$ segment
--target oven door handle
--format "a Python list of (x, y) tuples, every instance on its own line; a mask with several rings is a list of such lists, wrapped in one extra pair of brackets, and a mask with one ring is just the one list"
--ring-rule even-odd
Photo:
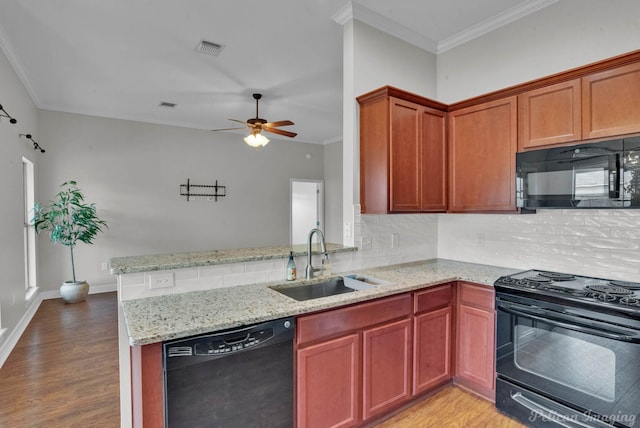
[(640, 333), (628, 329), (631, 334), (627, 334), (619, 329), (617, 331), (603, 323), (597, 323), (601, 326), (597, 329), (590, 326), (586, 326), (580, 322), (580, 318), (576, 317), (568, 316), (563, 320), (556, 319), (547, 311), (541, 308), (535, 307), (530, 307), (512, 303), (508, 303), (497, 301), (496, 304), (498, 309), (511, 314), (525, 317), (559, 327), (584, 333), (624, 342), (640, 343)]
[(511, 399), (540, 417), (544, 420), (552, 422), (567, 428), (579, 428), (609, 427), (611, 426), (595, 419), (589, 421), (589, 424), (581, 422), (576, 418), (571, 418), (566, 415), (542, 405), (526, 397), (520, 392), (511, 392)]

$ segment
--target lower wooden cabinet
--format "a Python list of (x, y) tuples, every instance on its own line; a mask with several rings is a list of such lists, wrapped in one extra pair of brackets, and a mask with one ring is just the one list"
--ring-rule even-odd
[(495, 402), (495, 294), (492, 287), (465, 282), (453, 282), (447, 284), (329, 311), (299, 317), (297, 321), (296, 345), (297, 378), (296, 385), (297, 427), (349, 427), (369, 423), (410, 401), (413, 397), (431, 392), (451, 381)]
[(495, 296), (493, 288), (461, 282), (458, 291), (456, 358), (456, 382), (478, 393), (491, 401), (495, 401)]
[(358, 406), (360, 377), (359, 350), (359, 337), (357, 333), (345, 336), (305, 348), (297, 351), (297, 427), (346, 427), (355, 425), (358, 421)]
[(431, 390), (451, 380), (452, 376), (453, 309), (455, 284), (445, 284), (447, 285), (427, 289), (415, 293), (414, 300), (414, 310), (413, 379), (413, 386), (412, 391), (414, 395)]
[(452, 308), (448, 306), (434, 311), (419, 315), (414, 318), (414, 330), (415, 334), (414, 351), (414, 368), (413, 393), (418, 394), (432, 389), (450, 380), (452, 376), (451, 367), (451, 356), (452, 316)]
[(348, 307), (300, 317), (297, 321), (296, 359), (297, 363), (296, 390), (297, 428), (316, 427), (350, 427), (375, 418), (398, 406), (411, 397), (411, 353), (412, 331), (411, 314), (412, 294), (407, 293)]
[(411, 397), (411, 319), (404, 319), (399, 321), (366, 330), (363, 333), (363, 419), (367, 420), (377, 415), (382, 414)]

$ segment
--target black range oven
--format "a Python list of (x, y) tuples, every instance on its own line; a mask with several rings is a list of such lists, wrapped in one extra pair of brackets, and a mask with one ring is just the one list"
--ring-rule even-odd
[(531, 427), (640, 427), (640, 308), (640, 284), (542, 271), (527, 271), (501, 278), (495, 283), (497, 316), (496, 383), (496, 408)]

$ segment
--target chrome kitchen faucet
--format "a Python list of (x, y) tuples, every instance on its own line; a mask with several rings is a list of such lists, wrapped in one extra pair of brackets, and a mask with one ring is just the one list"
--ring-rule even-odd
[(310, 279), (314, 277), (314, 272), (320, 271), (322, 268), (313, 268), (312, 263), (312, 239), (314, 232), (319, 236), (320, 244), (320, 248), (323, 255), (322, 261), (323, 265), (328, 263), (328, 254), (326, 250), (324, 236), (321, 230), (317, 228), (313, 228), (310, 232), (308, 236), (307, 249), (307, 257), (306, 276), (305, 274), (306, 279)]

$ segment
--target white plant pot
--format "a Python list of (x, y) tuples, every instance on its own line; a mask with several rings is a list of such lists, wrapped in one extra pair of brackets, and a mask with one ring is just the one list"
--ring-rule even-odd
[(60, 288), (60, 293), (63, 300), (67, 303), (75, 303), (80, 302), (85, 300), (88, 295), (90, 286), (86, 281), (79, 281), (75, 282), (71, 281), (65, 281)]

